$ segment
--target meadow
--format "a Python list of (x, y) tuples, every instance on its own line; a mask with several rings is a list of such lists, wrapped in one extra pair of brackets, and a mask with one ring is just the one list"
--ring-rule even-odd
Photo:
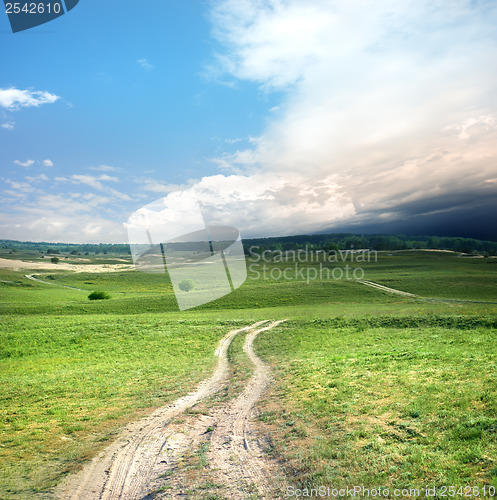
[(388, 489), (451, 485), (456, 486), (497, 484), (497, 340), (495, 319), (433, 316), (421, 319), (383, 317), (371, 320), (357, 319), (299, 321), (281, 326), (285, 333), (277, 336), (263, 335), (259, 344), (259, 354), (270, 360), (277, 374), (278, 385), (273, 394), (284, 403), (275, 405), (272, 397), (267, 398), (260, 420), (270, 426), (276, 452), (299, 471), (299, 487), (364, 485), (371, 488), (380, 487)]
[[(396, 251), (379, 253), (375, 261), (351, 264), (363, 267), (365, 279), (426, 298), (404, 298), (349, 280), (305, 280), (297, 273), (262, 275), (262, 265), (283, 271), (294, 263), (250, 261), (247, 282), (229, 295), (193, 310), (178, 312), (169, 277), (132, 271), (93, 273), (58, 270), (0, 270), (0, 377), (2, 385), (0, 412), (0, 498), (49, 498), (55, 484), (102, 448), (121, 426), (188, 392), (213, 369), (215, 344), (230, 329), (264, 319), (289, 319), (285, 323), (256, 340), (257, 353), (272, 365), (276, 383), (261, 404), (259, 425), (273, 436), (272, 453), (280, 459), (294, 485), (363, 485), (397, 487), (426, 484), (497, 485), (497, 266), (493, 258), (464, 257), (452, 252)], [(88, 263), (122, 263), (130, 260), (125, 256), (90, 256)], [(232, 345), (231, 360), (245, 370), (240, 340)], [(112, 295), (110, 300), (88, 300), (88, 293), (100, 289)], [(34, 255), (19, 253), (0, 257), (33, 259)], [(33, 274), (51, 284), (30, 281), (25, 275)], [(316, 263), (299, 263), (301, 267), (312, 268)], [(344, 268), (346, 262), (331, 265)]]

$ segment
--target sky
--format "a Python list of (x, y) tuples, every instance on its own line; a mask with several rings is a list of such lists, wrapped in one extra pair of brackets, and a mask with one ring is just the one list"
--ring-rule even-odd
[(275, 236), (339, 230), (472, 236), (497, 240), (497, 3), (493, 0), (354, 0), (149, 0), (140, 3), (129, 0), (81, 0), (73, 10), (51, 22), (23, 32), (12, 34), (6, 13), (0, 12), (0, 239), (71, 242), (127, 242), (127, 220), (132, 213), (157, 200), (174, 205), (179, 193), (193, 194), (204, 201), (211, 222), (238, 228), (243, 237)]

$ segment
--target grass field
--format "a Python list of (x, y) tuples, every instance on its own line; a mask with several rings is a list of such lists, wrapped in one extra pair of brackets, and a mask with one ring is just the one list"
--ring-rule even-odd
[(182, 395), (211, 372), (214, 362), (213, 351), (218, 340), (233, 323), (228, 321), (214, 323), (210, 320), (172, 320), (153, 314), (127, 316), (106, 315), (27, 316), (3, 318), (0, 351), (0, 377), (2, 386), (0, 418), (2, 479), (1, 498), (15, 494), (28, 498), (33, 492), (47, 489), (65, 472), (72, 470), (80, 458), (89, 456), (127, 420)]
[(279, 381), (275, 394), (285, 402), (276, 406), (269, 397), (261, 421), (271, 424), (276, 452), (284, 456), (300, 472), (299, 483), (304, 487), (361, 485), (394, 489), (435, 485), (497, 484), (497, 338), (496, 334), (497, 319), (431, 316), (423, 319), (378, 317), (373, 321), (361, 319), (298, 321), (283, 326), (281, 335), (261, 335), (259, 353), (271, 361)]
[[(492, 265), (497, 259), (461, 257), (449, 252), (380, 252), (377, 260), (354, 265), (364, 268), (364, 279), (438, 301), (426, 301), (393, 295), (350, 280), (306, 280), (297, 274), (261, 276), (262, 263), (249, 262), (249, 276), (245, 284), (233, 293), (200, 308), (179, 313), (167, 275), (148, 275), (135, 271), (96, 273), (78, 273), (62, 270), (0, 270), (0, 375), (2, 386), (0, 417), (0, 498), (29, 498), (46, 493), (65, 475), (97, 451), (124, 423), (184, 394), (213, 369), (215, 344), (230, 328), (263, 319), (290, 319), (287, 323), (260, 337), (256, 344), (259, 354), (273, 365), (276, 386), (264, 402), (261, 424), (273, 432), (274, 452), (285, 463), (296, 485), (340, 485), (411, 486), (419, 484), (497, 484), (497, 265)], [(230, 358), (245, 371), (240, 340), (234, 344)], [(86, 297), (93, 290), (108, 291), (112, 299), (91, 301)], [(283, 270), (294, 263), (270, 262), (268, 268)], [(34, 282), (24, 276), (33, 273), (52, 284)], [(31, 258), (18, 253), (8, 258)], [(73, 290), (56, 285), (72, 286), (86, 291)], [(304, 269), (316, 265), (303, 262)]]

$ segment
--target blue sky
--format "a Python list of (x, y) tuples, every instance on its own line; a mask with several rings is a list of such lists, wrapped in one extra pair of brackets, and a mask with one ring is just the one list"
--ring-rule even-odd
[(457, 0), (452, 2), (374, 1), (273, 0), (213, 1), (150, 0), (146, 2), (81, 0), (71, 12), (45, 25), (13, 35), (6, 14), (0, 15), (1, 64), (0, 79), (0, 238), (53, 241), (126, 242), (126, 221), (133, 211), (176, 190), (195, 190), (210, 202), (216, 222), (232, 225), (248, 236), (302, 233), (364, 222), (393, 221), (472, 208), (482, 200), (493, 199), (497, 189), (497, 34), (497, 9), (494, 2)]

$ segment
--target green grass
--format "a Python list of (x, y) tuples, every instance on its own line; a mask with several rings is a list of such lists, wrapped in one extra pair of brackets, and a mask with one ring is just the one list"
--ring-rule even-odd
[(366, 274), (365, 279), (376, 282), (386, 286), (426, 297), (443, 298), (497, 302), (497, 258), (484, 258), (462, 257), (450, 252), (422, 251), (399, 251), (379, 254), (378, 262), (364, 265)]
[[(0, 279), (11, 283), (0, 282), (0, 313), (5, 314), (120, 314), (135, 314), (145, 312), (177, 312), (177, 305), (168, 274), (148, 274), (135, 271), (104, 273), (74, 273), (67, 271), (36, 271), (38, 278), (50, 281), (52, 285), (33, 282), (24, 277), (25, 273), (1, 270)], [(389, 254), (380, 252), (377, 261), (365, 262), (325, 263), (330, 269), (347, 265), (364, 268), (364, 278), (393, 288), (431, 298), (444, 298), (497, 303), (497, 264), (492, 265), (497, 259), (467, 258), (448, 252), (401, 251)], [(204, 311), (217, 310), (222, 313), (227, 310), (241, 309), (286, 308), (299, 310), (327, 304), (331, 306), (341, 303), (345, 306), (362, 305), (366, 308), (388, 304), (409, 304), (413, 301), (372, 289), (351, 280), (312, 280), (308, 282), (293, 271), (287, 274), (290, 280), (272, 278), (270, 272), (267, 280), (263, 279), (263, 262), (256, 263), (248, 259), (248, 280), (231, 294), (197, 308)], [(92, 290), (102, 290), (111, 294), (114, 299), (98, 304), (88, 304), (86, 297)], [(269, 270), (294, 268), (295, 262), (267, 263)], [(305, 273), (315, 267), (317, 263), (298, 263)], [(88, 293), (56, 286), (57, 284), (81, 288)]]
[(2, 388), (0, 418), (1, 445), (0, 450), (0, 498), (19, 497), (28, 498), (33, 492), (45, 490), (59, 480), (62, 474), (77, 467), (80, 459), (89, 455), (125, 421), (184, 394), (211, 371), (214, 363), (213, 351), (218, 340), (230, 327), (228, 322), (206, 321), (199, 317), (193, 320), (173, 320), (157, 315), (117, 316), (77, 316), (13, 317), (3, 318), (0, 339), (0, 377)]
[(384, 317), (365, 319), (339, 319), (289, 322), (274, 331), (262, 333), (257, 344), (258, 353), (271, 362), (279, 380), (278, 410), (269, 404), (262, 419), (273, 423), (278, 452), (299, 472), (300, 487), (363, 485), (371, 487), (403, 488), (433, 484), (438, 485), (497, 484), (497, 317), (428, 316), (420, 318)]
[[(497, 265), (491, 265), (496, 259), (461, 258), (446, 252), (392, 252), (379, 254), (377, 262), (362, 263), (366, 279), (430, 298), (464, 299), (460, 302), (428, 302), (388, 294), (350, 280), (307, 281), (289, 273), (290, 280), (261, 277), (262, 266), (249, 261), (249, 276), (244, 285), (229, 295), (190, 311), (179, 312), (168, 276), (133, 271), (105, 273), (73, 273), (65, 270), (27, 271), (0, 270), (0, 378), (2, 389), (0, 412), (0, 498), (31, 498), (35, 493), (48, 491), (63, 475), (81, 466), (126, 422), (184, 394), (213, 369), (215, 344), (234, 325), (246, 325), (255, 321), (288, 318), (290, 322), (261, 336), (255, 347), (273, 364), (279, 389), (263, 417), (281, 439), (278, 451), (294, 468), (302, 485), (325, 481), (411, 484), (422, 479), (437, 481), (495, 482), (495, 401), (497, 290)], [(229, 350), (236, 382), (230, 394), (237, 394), (249, 372), (241, 336)], [(88, 301), (89, 292), (100, 289), (112, 295), (110, 300)], [(23, 275), (33, 273), (52, 284), (32, 282)], [(294, 263), (272, 263), (268, 268), (283, 270)], [(104, 256), (91, 256), (90, 264), (106, 262)], [(8, 258), (34, 258), (13, 253)], [(62, 288), (56, 284), (80, 288), (85, 291)], [(304, 270), (315, 265), (302, 263)]]

